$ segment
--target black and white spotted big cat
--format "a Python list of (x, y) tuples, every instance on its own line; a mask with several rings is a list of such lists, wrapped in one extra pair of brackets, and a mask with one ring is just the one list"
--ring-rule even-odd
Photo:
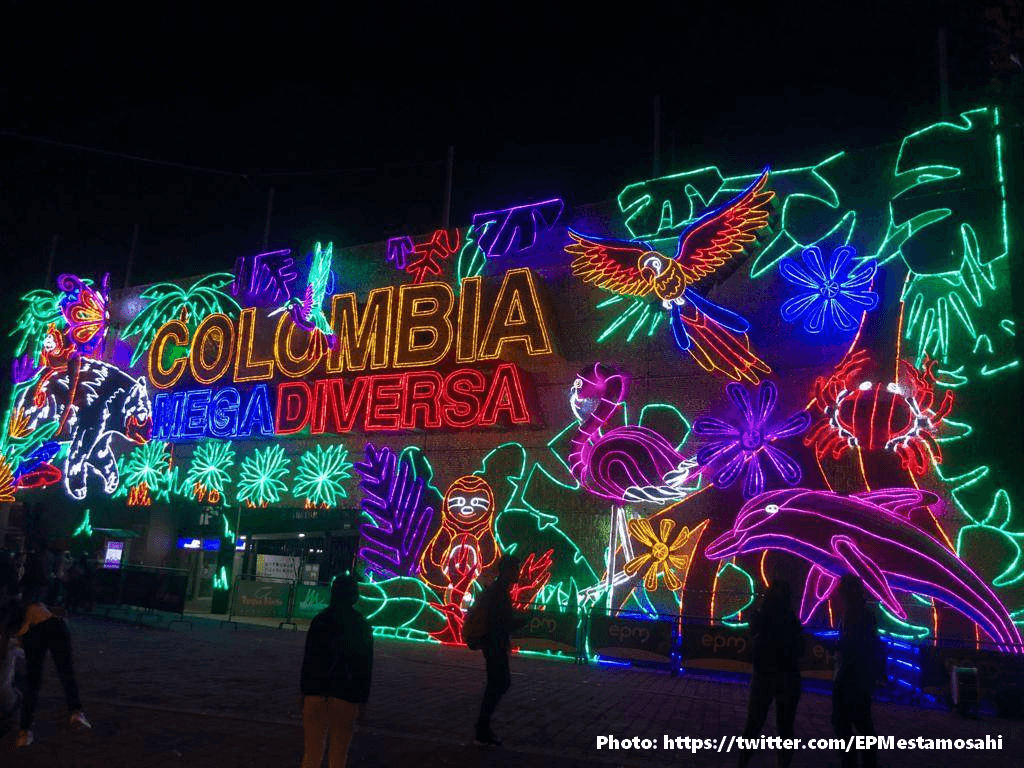
[(77, 358), (62, 372), (45, 380), (41, 385), (42, 404), (37, 406), (34, 397), (37, 387), (29, 386), (19, 397), (15, 409), (28, 419), (27, 426), (30, 430), (54, 420), (62, 424), (54, 440), (69, 443), (64, 469), (64, 485), (74, 499), (85, 499), (89, 472), (94, 472), (102, 479), (104, 492), (110, 495), (118, 488), (119, 480), (116, 458), (111, 446), (115, 439), (141, 444), (149, 439), (152, 424), (150, 403), (144, 377), (135, 379), (111, 364), (91, 358)]

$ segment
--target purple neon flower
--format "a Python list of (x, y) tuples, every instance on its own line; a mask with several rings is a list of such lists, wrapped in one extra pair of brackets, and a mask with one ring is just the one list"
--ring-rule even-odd
[(775, 384), (766, 380), (759, 385), (756, 407), (752, 403), (744, 386), (734, 381), (725, 387), (728, 395), (740, 412), (742, 419), (740, 424), (708, 416), (699, 418), (694, 422), (693, 430), (698, 436), (718, 438), (701, 447), (697, 454), (698, 465), (715, 469), (712, 480), (715, 486), (721, 488), (729, 487), (743, 472), (743, 496), (748, 499), (764, 492), (766, 479), (760, 456), (766, 456), (770, 464), (785, 483), (791, 486), (799, 482), (802, 476), (799, 465), (791, 457), (774, 446), (774, 441), (799, 435), (808, 428), (811, 418), (807, 411), (797, 412), (780, 424), (768, 425), (768, 421), (777, 404), (778, 390)]

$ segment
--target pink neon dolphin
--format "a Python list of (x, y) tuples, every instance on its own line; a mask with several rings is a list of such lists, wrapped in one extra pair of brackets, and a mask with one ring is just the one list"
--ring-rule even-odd
[(799, 614), (803, 622), (810, 618), (817, 606), (829, 596), (842, 574), (853, 573), (860, 577), (869, 591), (892, 613), (902, 619), (907, 615), (894, 595), (895, 591), (919, 594), (947, 604), (981, 626), (1004, 652), (1024, 653), (1021, 635), (1004, 605), (985, 582), (948, 547), (909, 520), (912, 510), (935, 505), (939, 500), (935, 494), (913, 489), (893, 488), (849, 495), (803, 489), (785, 489), (764, 493), (747, 502), (738, 513), (731, 530), (718, 537), (705, 549), (705, 557), (716, 560), (767, 549), (787, 551), (813, 564), (806, 581)]

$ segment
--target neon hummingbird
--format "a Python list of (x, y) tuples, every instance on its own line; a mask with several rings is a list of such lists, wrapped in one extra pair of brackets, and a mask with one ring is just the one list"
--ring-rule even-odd
[(745, 379), (757, 384), (758, 372), (769, 373), (771, 368), (752, 351), (746, 335), (751, 324), (738, 314), (709, 300), (693, 290), (696, 283), (714, 273), (756, 240), (755, 232), (768, 225), (769, 207), (775, 193), (765, 189), (768, 173), (767, 167), (753, 184), (727, 203), (702, 215), (681, 232), (673, 258), (660, 253), (648, 242), (598, 238), (568, 230), (574, 242), (564, 248), (573, 257), (572, 272), (586, 282), (617, 294), (640, 297), (653, 293), (670, 314), (670, 326), (677, 346), (690, 354), (707, 371), (720, 370), (734, 380)]
[(318, 358), (326, 353), (327, 348), (334, 349), (338, 340), (323, 310), (323, 305), (332, 267), (333, 251), (333, 243), (329, 243), (325, 249), (318, 241), (315, 245), (306, 288), (301, 297), (292, 297), (280, 308), (270, 313), (271, 316), (287, 311), (297, 327), (308, 332), (313, 336), (307, 355), (310, 359)]

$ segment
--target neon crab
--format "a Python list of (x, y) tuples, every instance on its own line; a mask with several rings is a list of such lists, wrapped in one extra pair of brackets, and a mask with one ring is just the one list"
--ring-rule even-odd
[(897, 382), (881, 383), (862, 378), (862, 372), (871, 361), (867, 351), (861, 350), (848, 356), (829, 377), (818, 377), (813, 387), (814, 403), (823, 416), (804, 438), (805, 445), (813, 446), (819, 460), (827, 454), (838, 460), (850, 447), (893, 452), (899, 457), (903, 468), (920, 476), (926, 472), (929, 454), (937, 464), (942, 462), (941, 450), (935, 438), (936, 429), (952, 411), (954, 393), (948, 390), (936, 409), (933, 369), (937, 362), (926, 357), (921, 370), (901, 359)]

